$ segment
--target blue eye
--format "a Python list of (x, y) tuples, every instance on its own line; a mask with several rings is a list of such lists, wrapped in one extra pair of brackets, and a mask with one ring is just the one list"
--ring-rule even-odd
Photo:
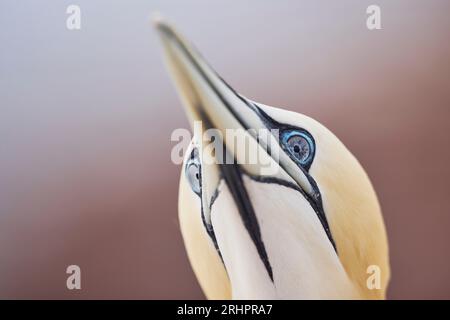
[(199, 195), (200, 195), (201, 191), (201, 166), (200, 161), (198, 155), (198, 150), (194, 149), (191, 154), (191, 155), (186, 164), (185, 169), (185, 174), (189, 184), (194, 192)]
[(309, 167), (312, 161), (314, 154), (314, 143), (312, 137), (308, 134), (302, 131), (293, 130), (289, 130), (282, 133), (282, 142), (285, 148), (289, 154), (296, 162), (305, 167)]

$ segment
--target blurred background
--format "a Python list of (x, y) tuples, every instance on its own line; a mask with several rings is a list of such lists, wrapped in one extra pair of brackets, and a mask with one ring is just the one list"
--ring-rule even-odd
[[(80, 1), (23, 1), (1, 0), (0, 8), (0, 298), (190, 298), (204, 298), (187, 260), (179, 230), (177, 215), (177, 197), (180, 166), (172, 164), (170, 135), (175, 128), (189, 128), (181, 104), (163, 65), (159, 41), (149, 22), (151, 12), (160, 11), (178, 26), (220, 74), (240, 93), (259, 102), (304, 113), (320, 121), (338, 136), (360, 160), (371, 178), (380, 199), (389, 236), (392, 277), (388, 297), (392, 299), (413, 298), (450, 298), (450, 199), (449, 194), (450, 164), (450, 2), (409, 0), (277, 1)], [(82, 274), (82, 291), (66, 289), (66, 267), (72, 264), (80, 265)], [(366, 9), (371, 3), (381, 6), (381, 30), (369, 31), (366, 27)], [(71, 3), (81, 7), (81, 30), (68, 30), (66, 9)]]

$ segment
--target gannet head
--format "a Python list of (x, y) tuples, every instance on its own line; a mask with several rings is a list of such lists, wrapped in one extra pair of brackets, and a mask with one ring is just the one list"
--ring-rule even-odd
[[(193, 127), (200, 121), (204, 131), (214, 129), (217, 134), (213, 146), (222, 145), (212, 151), (210, 133), (202, 131), (196, 133), (186, 153), (181, 174), (179, 197), (179, 213), (182, 232), (189, 258), (195, 273), (208, 298), (266, 299), (279, 298), (283, 299), (384, 298), (389, 278), (389, 270), (387, 238), (379, 204), (370, 180), (359, 162), (337, 137), (320, 123), (304, 115), (264, 105), (250, 100), (237, 93), (223, 81), (187, 41), (166, 22), (158, 19), (155, 24), (163, 44), (166, 61)], [(379, 283), (375, 288), (367, 283), (373, 270), (378, 271)], [(240, 137), (245, 144), (235, 143)], [(248, 161), (255, 154), (257, 161)], [(234, 133), (231, 137), (226, 133), (230, 131)]]

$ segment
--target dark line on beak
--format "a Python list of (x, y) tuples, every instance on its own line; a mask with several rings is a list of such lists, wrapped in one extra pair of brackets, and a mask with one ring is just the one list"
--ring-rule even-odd
[[(191, 54), (179, 37), (168, 27), (164, 25), (157, 27), (169, 37), (173, 38), (176, 42), (185, 55), (208, 85), (214, 92), (227, 109), (241, 125), (244, 129), (248, 130), (249, 129), (236, 111), (231, 107), (229, 103), (223, 95), (212, 82), (209, 77), (205, 74), (203, 70), (196, 60)], [(206, 59), (203, 58), (200, 52), (196, 49), (194, 45), (190, 44), (192, 49), (201, 57), (203, 61), (211, 70), (223, 83), (230, 91), (234, 93), (236, 97), (240, 99), (244, 104), (256, 113), (257, 111), (255, 107), (250, 104), (229, 85), (208, 63)]]
[[(225, 144), (223, 144), (223, 159), (222, 164), (218, 164), (223, 178), (228, 186), (245, 227), (251, 238), (254, 244), (270, 278), (273, 283), (273, 273), (264, 244), (262, 240), (261, 233), (254, 209), (251, 203), (249, 196), (242, 179), (243, 172), (235, 158), (232, 164), (228, 164), (224, 161), (227, 153)], [(213, 241), (222, 260), (224, 263), (216, 238), (212, 224), (210, 225), (204, 222), (207, 232)], [(208, 127), (212, 127), (212, 123), (206, 114), (202, 114), (202, 118)], [(211, 211), (213, 202), (218, 198), (218, 192), (217, 188), (211, 199), (210, 211)], [(204, 221), (203, 210), (202, 210), (202, 217)]]
[(261, 233), (257, 219), (247, 191), (242, 179), (242, 172), (238, 164), (223, 164), (220, 165), (223, 176), (229, 188), (237, 207), (242, 220), (251, 238), (255, 245), (261, 260), (265, 267), (270, 278), (273, 283), (273, 271), (266, 252), (264, 244), (261, 237)]

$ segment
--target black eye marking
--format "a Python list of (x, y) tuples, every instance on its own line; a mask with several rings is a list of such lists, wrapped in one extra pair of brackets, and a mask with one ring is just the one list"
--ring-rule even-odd
[(266, 127), (270, 130), (277, 129), (279, 133), (280, 145), (293, 161), (297, 163), (305, 173), (309, 171), (314, 159), (316, 147), (315, 146), (315, 141), (312, 135), (304, 129), (287, 124), (278, 122), (273, 119), (256, 104), (246, 100), (247, 105), (257, 114)]
[(195, 149), (193, 149), (185, 167), (185, 175), (192, 189), (196, 194), (200, 196), (201, 194), (201, 165), (200, 160), (198, 156), (198, 151), (195, 147)]

